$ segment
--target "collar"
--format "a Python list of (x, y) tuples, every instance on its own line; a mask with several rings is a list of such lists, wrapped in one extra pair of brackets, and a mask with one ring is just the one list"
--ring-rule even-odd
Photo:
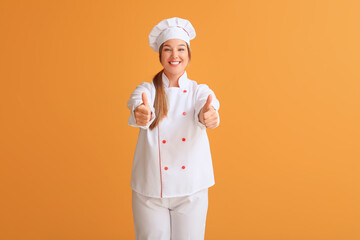
[[(187, 74), (186, 69), (184, 72), (178, 79), (179, 88), (182, 89), (184, 89), (187, 85), (189, 81), (188, 77), (187, 79)], [(167, 87), (169, 86), (169, 80), (165, 74), (164, 71), (162, 74), (162, 78), (164, 86)]]

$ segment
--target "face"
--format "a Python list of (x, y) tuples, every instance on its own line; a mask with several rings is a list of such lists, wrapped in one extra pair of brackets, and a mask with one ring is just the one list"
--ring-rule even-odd
[(178, 75), (183, 73), (188, 63), (189, 59), (188, 51), (187, 46), (185, 41), (178, 39), (170, 39), (165, 42), (164, 41), (163, 48), (161, 54), (161, 63), (164, 68), (165, 73), (166, 73), (170, 75)]

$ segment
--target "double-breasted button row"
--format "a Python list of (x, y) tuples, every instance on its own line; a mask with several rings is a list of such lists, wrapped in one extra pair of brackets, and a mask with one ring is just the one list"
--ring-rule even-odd
[[(164, 170), (168, 170), (168, 167), (164, 167)], [(183, 166), (180, 168), (184, 169), (187, 167)]]
[[(181, 113), (185, 116), (188, 114), (185, 112)], [(168, 116), (164, 114), (163, 117), (164, 118), (166, 118)]]
[[(188, 114), (185, 112), (181, 113), (185, 116)], [(168, 116), (164, 114), (163, 117), (164, 118), (166, 118)]]
[[(168, 141), (164, 140), (162, 142), (163, 144), (167, 144), (165, 143)], [(182, 138), (182, 141), (185, 142), (186, 140), (186, 138)]]
[[(185, 111), (181, 114), (184, 116), (188, 115), (187, 114)], [(166, 140), (162, 140), (162, 143), (165, 144), (168, 142)], [(166, 171), (169, 169), (166, 165), (164, 168), (165, 172)], [(186, 141), (186, 138), (184, 138), (180, 139), (184, 142)], [(187, 167), (183, 166), (182, 165), (181, 169), (185, 169)], [(187, 90), (183, 90), (183, 93), (187, 93)], [(163, 116), (166, 117), (166, 115)]]

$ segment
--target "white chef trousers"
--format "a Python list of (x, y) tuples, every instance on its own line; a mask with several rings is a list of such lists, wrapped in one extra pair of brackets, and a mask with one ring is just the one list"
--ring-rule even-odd
[(132, 207), (136, 240), (204, 240), (205, 228), (208, 205), (208, 187), (191, 195), (187, 196), (167, 198), (154, 198), (145, 196), (134, 191), (132, 191)]

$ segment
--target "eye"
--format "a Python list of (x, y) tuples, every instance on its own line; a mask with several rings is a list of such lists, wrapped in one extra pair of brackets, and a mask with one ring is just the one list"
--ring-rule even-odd
[(178, 50), (180, 51), (182, 51), (186, 50), (182, 48), (180, 49)]
[(164, 51), (171, 50), (169, 49), (164, 49)]

